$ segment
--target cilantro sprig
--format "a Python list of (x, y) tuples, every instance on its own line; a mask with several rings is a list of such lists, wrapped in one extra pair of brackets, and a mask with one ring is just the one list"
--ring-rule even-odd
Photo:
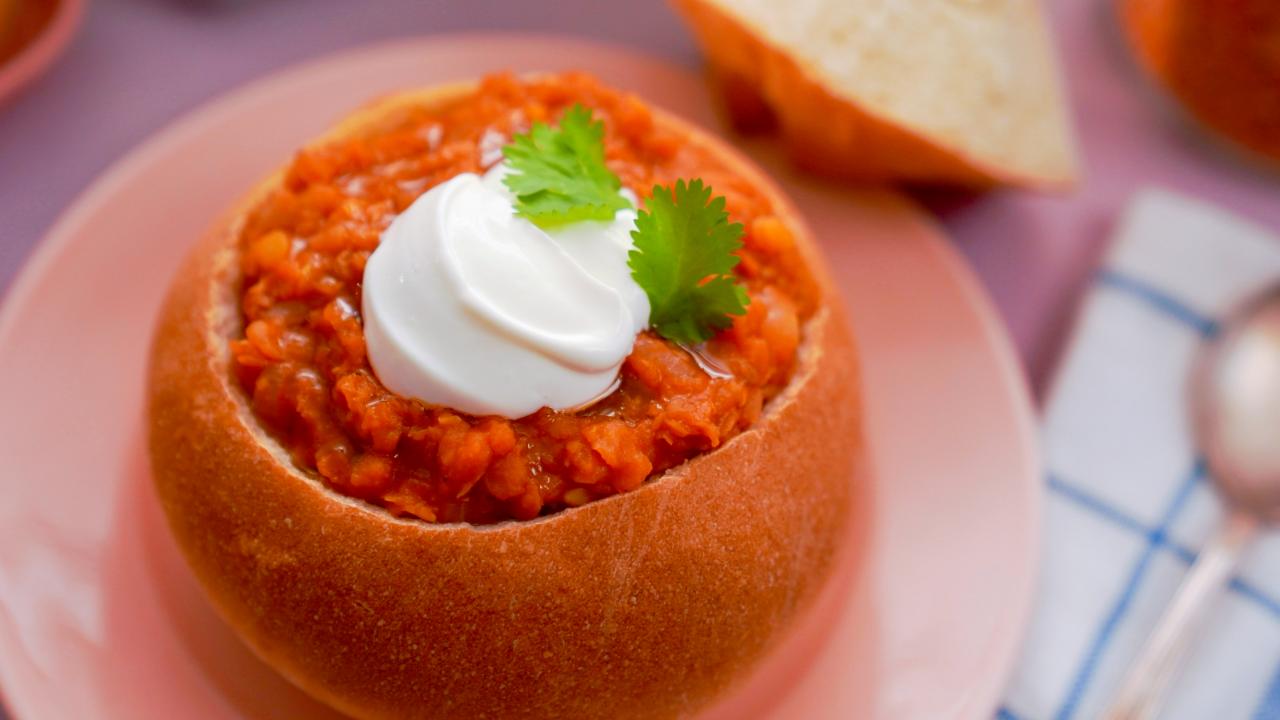
[(672, 189), (656, 186), (644, 209), (638, 215), (628, 262), (633, 278), (647, 294), (650, 304), (650, 325), (663, 337), (676, 342), (689, 343), (703, 342), (732, 323), (731, 316), (745, 314), (750, 298), (731, 272), (740, 260), (735, 252), (742, 247), (742, 224), (728, 222), (724, 196), (713, 197), (711, 188), (698, 179), (687, 182), (679, 179)]
[[(672, 189), (656, 185), (644, 209), (638, 212), (628, 264), (633, 278), (644, 291), (650, 302), (650, 325), (659, 335), (676, 343), (701, 343), (732, 324), (732, 316), (744, 314), (750, 299), (731, 271), (740, 262), (736, 253), (742, 246), (743, 225), (728, 222), (725, 197), (717, 196), (699, 179), (677, 181)], [(538, 122), (527, 133), (517, 134), (503, 150), (510, 170), (503, 181), (516, 197), (515, 213), (546, 229), (585, 220), (613, 220), (617, 211), (632, 206), (620, 193), (621, 182), (604, 161), (604, 126), (582, 105), (576, 104), (564, 113), (557, 128)]]
[(621, 182), (604, 162), (603, 123), (592, 119), (592, 111), (576, 103), (563, 116), (558, 126), (554, 128), (542, 122), (535, 123), (528, 133), (519, 134), (502, 150), (511, 170), (503, 179), (517, 199), (516, 212), (541, 227), (551, 227), (584, 220), (612, 220), (618, 210), (630, 207), (630, 202), (619, 193)]

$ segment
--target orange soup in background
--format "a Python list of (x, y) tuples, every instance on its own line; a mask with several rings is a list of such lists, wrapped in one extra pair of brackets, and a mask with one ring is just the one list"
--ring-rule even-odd
[(0, 0), (0, 63), (4, 63), (16, 55), (44, 30), (54, 13), (59, 0)]
[(1280, 0), (1120, 0), (1120, 15), (1129, 42), (1143, 67), (1186, 106), (1201, 122), (1245, 147), (1274, 160), (1280, 160)]

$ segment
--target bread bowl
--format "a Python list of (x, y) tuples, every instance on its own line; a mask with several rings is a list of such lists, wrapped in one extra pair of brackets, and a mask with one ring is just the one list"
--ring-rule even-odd
[(831, 176), (861, 180), (954, 184), (972, 186), (1008, 185), (1059, 190), (1073, 185), (1078, 168), (1069, 117), (1064, 106), (1052, 43), (1038, 0), (1003, 0), (979, 3), (950, 0), (819, 0), (798, 5), (757, 0), (670, 0), (693, 30), (737, 124), (755, 130), (773, 118), (790, 153), (804, 167)]
[[(180, 548), (220, 613), (258, 655), (305, 690), (354, 717), (673, 717), (695, 713), (733, 686), (780, 639), (830, 576), (850, 515), (854, 460), (861, 451), (855, 349), (835, 292), (807, 231), (772, 183), (731, 149), (701, 131), (579, 75), (505, 78), (390, 96), (354, 114), (253, 190), (200, 240), (177, 276), (158, 320), (149, 379), (149, 444), (156, 489)], [(246, 268), (275, 201), (299, 190), (297, 174), (308, 172), (310, 151), (357, 147), (400, 130), (431, 128), (434, 118), (496, 113), (519, 125), (499, 99), (514, 94), (530, 114), (541, 103), (550, 118), (577, 100), (604, 114), (611, 161), (622, 125), (637, 122), (644, 140), (672, 150), (671, 167), (696, 159), (704, 176), (724, 185), (743, 184), (748, 211), (773, 219), (747, 232), (742, 273), (804, 275), (811, 292), (789, 369), (756, 416), (708, 448), (693, 448), (634, 487), (617, 488), (579, 506), (544, 488), (540, 510), (526, 520), (520, 501), (484, 502), (460, 509), (452, 504), (407, 507), (376, 493), (355, 497), (353, 488), (327, 475), (256, 407), (258, 383), (244, 379)], [(592, 417), (589, 411), (536, 414), (540, 417)], [(451, 412), (473, 428), (488, 421)], [(467, 491), (487, 492), (487, 475)], [(515, 419), (518, 438), (532, 431)], [(428, 182), (406, 192), (425, 193)]]

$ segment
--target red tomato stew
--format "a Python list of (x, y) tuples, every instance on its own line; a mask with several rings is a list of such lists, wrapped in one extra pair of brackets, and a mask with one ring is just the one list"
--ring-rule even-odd
[[(305, 470), (315, 472), (335, 491), (380, 505), (395, 514), (437, 522), (491, 523), (508, 519), (528, 519), (635, 489), (651, 477), (718, 446), (750, 426), (791, 378), (803, 323), (815, 310), (820, 295), (788, 227), (776, 216), (767, 195), (732, 170), (710, 150), (693, 145), (657, 122), (641, 100), (603, 87), (586, 75), (573, 74), (523, 79), (501, 74), (484, 79), (473, 93), (444, 107), (409, 110), (375, 134), (328, 141), (297, 154), (279, 187), (252, 209), (240, 235), (244, 334), (230, 342), (234, 369), (260, 421)], [(483, 172), (495, 149), (536, 121), (552, 122), (576, 102), (587, 106), (604, 122), (607, 165), (643, 200), (655, 185), (671, 186), (677, 179), (701, 178), (726, 199), (730, 218), (746, 228), (736, 273), (752, 298), (747, 311), (702, 348), (730, 377), (708, 375), (688, 351), (653, 334), (642, 333), (622, 368), (619, 388), (603, 400), (579, 412), (540, 411), (524, 418), (476, 417), (395, 395), (379, 384), (366, 356), (361, 317), (361, 281), (365, 263), (392, 219), (426, 190), (462, 172)]]

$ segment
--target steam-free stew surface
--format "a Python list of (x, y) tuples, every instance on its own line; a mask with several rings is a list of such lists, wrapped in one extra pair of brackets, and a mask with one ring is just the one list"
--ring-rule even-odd
[[(393, 513), (431, 521), (484, 523), (534, 517), (637, 488), (649, 478), (717, 446), (750, 426), (791, 377), (804, 322), (815, 310), (819, 295), (792, 237), (763, 192), (733, 172), (712, 153), (659, 125), (641, 100), (607, 89), (583, 75), (546, 76), (527, 81), (504, 75), (486, 78), (475, 92), (443, 108), (411, 110), (376, 134), (323, 143), (299, 152), (285, 173), (283, 184), (251, 211), (241, 235), (243, 337), (231, 341), (234, 367), (258, 417), (304, 469), (316, 472), (334, 490), (378, 504)], [(424, 191), (462, 172), (481, 172), (501, 157), (501, 147), (536, 120), (553, 123), (574, 103), (586, 105), (604, 122), (607, 165), (643, 200), (656, 184), (668, 187), (678, 179), (701, 178), (726, 199), (731, 220), (744, 224), (742, 260), (735, 270), (752, 298), (747, 311), (701, 350), (732, 377), (709, 375), (690, 352), (651, 333), (641, 334), (622, 368), (619, 389), (581, 412), (541, 411), (523, 418), (474, 417), (395, 395), (380, 385), (366, 358), (360, 315), (362, 270), (383, 229)]]

